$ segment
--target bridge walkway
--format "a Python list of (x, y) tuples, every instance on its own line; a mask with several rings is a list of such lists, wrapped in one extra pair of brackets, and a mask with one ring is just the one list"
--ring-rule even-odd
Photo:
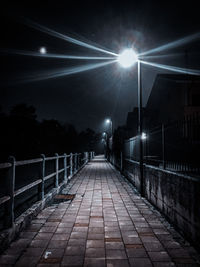
[(63, 193), (67, 193), (69, 199), (59, 199), (42, 211), (20, 235), (0, 257), (0, 266), (12, 266), (27, 267), (36, 266), (40, 267), (75, 266), (83, 266), (108, 267), (117, 266), (124, 267), (129, 266), (144, 267), (193, 266), (199, 266), (194, 257), (196, 254), (193, 248), (186, 242), (176, 232), (150, 204), (137, 193), (129, 182), (123, 177), (101, 156), (95, 158), (90, 162), (73, 178), (69, 182)]

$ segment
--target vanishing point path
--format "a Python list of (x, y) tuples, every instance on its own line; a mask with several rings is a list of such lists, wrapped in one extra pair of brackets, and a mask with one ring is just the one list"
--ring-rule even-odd
[(125, 266), (148, 267), (153, 266), (158, 267), (185, 266), (199, 266), (193, 258), (194, 250), (190, 247), (188, 243), (184, 243), (180, 236), (169, 226), (158, 212), (144, 199), (140, 197), (129, 182), (102, 157), (95, 157), (92, 161), (87, 164), (75, 177), (70, 180), (65, 191), (69, 194), (75, 194), (74, 200), (62, 202), (50, 206), (43, 210), (25, 231), (21, 233), (19, 238), (11, 244), (9, 248), (0, 257), (0, 266), (13, 266), (26, 267), (37, 266), (41, 267), (74, 266), (87, 266), (102, 267), (106, 266), (110, 267), (114, 266), (127, 267)]

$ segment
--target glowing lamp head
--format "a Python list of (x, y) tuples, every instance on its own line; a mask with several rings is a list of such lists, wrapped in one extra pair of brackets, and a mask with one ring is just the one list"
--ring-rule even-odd
[(118, 59), (118, 63), (124, 68), (128, 68), (132, 66), (133, 64), (137, 62), (138, 58), (137, 59), (137, 54), (133, 51), (135, 50), (129, 49), (125, 49), (120, 55), (119, 53)]
[(45, 47), (41, 47), (39, 51), (41, 54), (46, 54), (47, 52)]
[(110, 119), (106, 119), (106, 122), (107, 124), (111, 122), (111, 120)]
[(143, 132), (141, 135), (141, 139), (144, 140), (148, 139), (147, 138), (147, 134)]

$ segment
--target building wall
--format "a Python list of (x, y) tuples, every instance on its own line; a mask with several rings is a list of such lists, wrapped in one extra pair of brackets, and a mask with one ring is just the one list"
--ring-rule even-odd
[[(200, 243), (199, 245), (200, 235), (200, 189), (200, 180), (197, 178), (188, 177), (158, 168), (153, 166), (145, 165), (144, 169), (145, 185), (145, 197), (164, 214), (171, 223), (178, 228), (181, 233), (191, 242), (200, 250)], [(138, 162), (124, 162), (124, 174), (129, 177), (129, 178), (138, 189), (140, 188), (139, 171), (139, 166)]]

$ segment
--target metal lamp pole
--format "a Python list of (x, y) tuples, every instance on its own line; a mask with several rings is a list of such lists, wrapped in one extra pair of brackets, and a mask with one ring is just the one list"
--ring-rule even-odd
[(112, 120), (110, 120), (111, 130), (111, 137), (113, 134), (113, 125)]
[(141, 196), (144, 196), (144, 184), (143, 167), (143, 142), (142, 138), (143, 126), (143, 118), (142, 101), (142, 87), (141, 70), (141, 63), (139, 59), (138, 62), (138, 127), (139, 145), (139, 158), (140, 176), (140, 190)]

